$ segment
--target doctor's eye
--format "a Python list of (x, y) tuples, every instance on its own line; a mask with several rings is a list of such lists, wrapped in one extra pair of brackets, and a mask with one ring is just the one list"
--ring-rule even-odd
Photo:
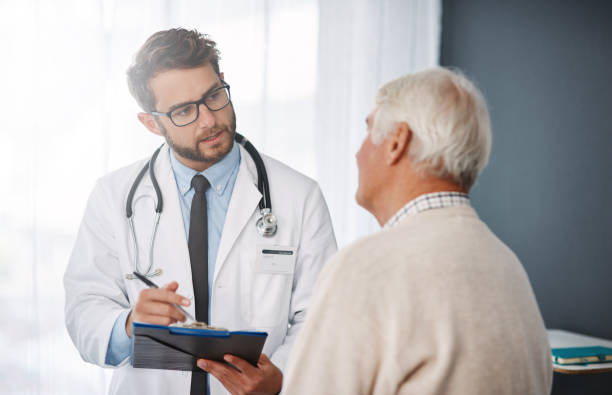
[(219, 91), (218, 91), (213, 92), (213, 93), (206, 97), (206, 100), (209, 102), (214, 101), (220, 98), (221, 95)]
[(223, 88), (215, 91), (205, 98), (207, 104), (212, 110), (216, 110), (227, 103), (228, 99), (227, 91)]
[(181, 107), (175, 110), (171, 113), (172, 117), (186, 117), (194, 114), (196, 109), (195, 105), (194, 104), (190, 104), (183, 107)]

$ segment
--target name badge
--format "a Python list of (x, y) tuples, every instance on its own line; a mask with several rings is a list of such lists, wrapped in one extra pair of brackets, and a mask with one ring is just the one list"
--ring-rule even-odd
[(287, 246), (262, 246), (258, 248), (257, 262), (256, 262), (255, 271), (259, 273), (278, 274), (293, 274), (296, 256), (296, 248)]

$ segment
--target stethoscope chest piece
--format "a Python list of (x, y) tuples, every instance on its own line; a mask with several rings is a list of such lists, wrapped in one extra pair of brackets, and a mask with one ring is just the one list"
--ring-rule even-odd
[(259, 234), (264, 237), (270, 237), (274, 236), (277, 230), (278, 226), (278, 222), (276, 217), (268, 208), (260, 209), (261, 217), (257, 221), (256, 226)]

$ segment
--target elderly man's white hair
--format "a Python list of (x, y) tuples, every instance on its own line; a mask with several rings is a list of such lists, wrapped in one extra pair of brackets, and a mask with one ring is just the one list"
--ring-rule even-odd
[(491, 132), (489, 115), (485, 101), (479, 90), (465, 77), (460, 73), (443, 68), (435, 68), (413, 74), (406, 75), (390, 82), (379, 89), (376, 100), (377, 107), (372, 132), (372, 141), (378, 145), (391, 133), (397, 122), (406, 122), (413, 133), (408, 154), (420, 171), (442, 178), (449, 178), (467, 189), (472, 187), (479, 173), (487, 164), (491, 147)]

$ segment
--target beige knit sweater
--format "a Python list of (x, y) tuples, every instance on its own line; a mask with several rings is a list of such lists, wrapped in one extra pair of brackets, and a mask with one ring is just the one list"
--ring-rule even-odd
[(284, 381), (284, 394), (352, 394), (411, 394), (522, 395), (551, 393), (552, 369), (546, 331), (527, 276), (515, 255), (488, 228), (468, 205), (433, 210), (409, 216), (393, 227), (359, 241), (339, 252), (326, 266), (317, 284), (307, 321), (294, 347)]

